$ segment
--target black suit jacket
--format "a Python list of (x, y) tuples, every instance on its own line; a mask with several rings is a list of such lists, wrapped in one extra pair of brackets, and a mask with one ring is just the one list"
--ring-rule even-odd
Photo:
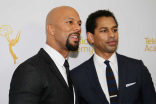
[(50, 57), (44, 50), (45, 49), (41, 49), (38, 54), (37, 54), (20, 65), (19, 66), (15, 71), (13, 75), (12, 80), (10, 85), (9, 100), (9, 104), (72, 104), (71, 102), (71, 98), (69, 89), (64, 79), (53, 61)]
[[(130, 58), (117, 54), (119, 83), (119, 96), (118, 104), (156, 104), (156, 95), (151, 76), (147, 68), (144, 66), (142, 61)], [(95, 68), (93, 60), (93, 58), (92, 56), (89, 60), (83, 63), (79, 66), (75, 68), (71, 71), (71, 73), (73, 80), (74, 85), (77, 92), (77, 100), (76, 98), (77, 104), (109, 104), (103, 91), (99, 82), (97, 74)], [(131, 85), (128, 87), (126, 87), (127, 84)]]

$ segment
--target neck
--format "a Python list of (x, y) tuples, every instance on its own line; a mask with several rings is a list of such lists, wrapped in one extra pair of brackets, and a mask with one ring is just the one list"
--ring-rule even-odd
[(99, 53), (95, 51), (96, 54), (106, 60), (107, 60), (112, 56), (114, 52), (112, 53)]
[(45, 43), (54, 49), (58, 52), (65, 58), (68, 56), (69, 52), (69, 50), (58, 47), (57, 46), (53, 44), (49, 44), (48, 42)]

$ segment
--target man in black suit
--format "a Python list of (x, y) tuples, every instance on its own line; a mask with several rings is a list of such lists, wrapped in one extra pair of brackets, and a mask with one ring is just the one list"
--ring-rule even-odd
[(40, 49), (40, 51), (34, 56), (27, 60), (18, 67), (14, 72), (10, 86), (9, 99), (9, 104), (74, 104), (74, 93), (70, 75), (68, 63), (66, 59), (70, 50), (74, 51), (78, 49), (79, 43), (79, 38), (81, 31), (81, 21), (79, 15), (76, 10), (70, 7), (66, 6), (60, 6), (62, 7), (53, 8), (55, 9), (51, 10), (47, 16), (46, 23), (47, 38), (45, 47)]
[(112, 12), (105, 10), (99, 10), (89, 15), (86, 24), (87, 37), (89, 42), (92, 43), (95, 51), (95, 54), (88, 60), (72, 70), (71, 75), (73, 79), (73, 83), (75, 87), (77, 94), (77, 104), (156, 104), (156, 95), (154, 87), (151, 76), (148, 70), (144, 65), (142, 61), (140, 60), (133, 59), (116, 53), (116, 51), (118, 43), (118, 24)]

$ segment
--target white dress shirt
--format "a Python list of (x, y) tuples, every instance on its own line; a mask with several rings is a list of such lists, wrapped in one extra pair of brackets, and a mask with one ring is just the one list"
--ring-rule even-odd
[[(93, 59), (97, 74), (99, 81), (101, 85), (101, 87), (109, 103), (110, 103), (110, 101), (108, 89), (106, 75), (106, 64), (103, 62), (105, 62), (105, 58), (104, 60), (103, 58), (99, 56), (95, 53)], [(111, 61), (109, 63), (111, 67), (114, 74), (117, 86), (118, 88), (118, 67), (116, 53), (112, 53), (114, 54), (107, 60)]]
[[(65, 59), (61, 54), (51, 47), (48, 45), (46, 43), (43, 49), (47, 52), (54, 62), (59, 70), (64, 79), (68, 86), (67, 76), (66, 71), (66, 67), (65, 69), (64, 64), (65, 60), (67, 60), (67, 58)], [(75, 104), (75, 93), (73, 89), (74, 95), (74, 104)]]

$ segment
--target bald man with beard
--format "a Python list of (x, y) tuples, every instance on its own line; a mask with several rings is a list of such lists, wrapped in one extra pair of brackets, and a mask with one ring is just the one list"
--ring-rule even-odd
[[(81, 31), (81, 21), (79, 15), (76, 10), (71, 7), (65, 6), (60, 6), (62, 7), (57, 7), (51, 10), (47, 16), (46, 23), (46, 43), (44, 47), (40, 49), (38, 53), (24, 62), (20, 65), (18, 67), (15, 71), (12, 78), (10, 86), (9, 99), (9, 104), (74, 104), (74, 90), (72, 85), (72, 81), (71, 81), (67, 59), (67, 57), (69, 53), (69, 51), (75, 51), (78, 49), (79, 43), (79, 38)], [(65, 63), (66, 61), (66, 65), (64, 65)]]

